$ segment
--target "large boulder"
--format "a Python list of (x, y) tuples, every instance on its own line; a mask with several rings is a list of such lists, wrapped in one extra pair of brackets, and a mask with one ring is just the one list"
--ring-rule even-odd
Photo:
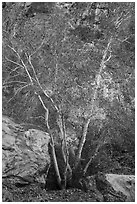
[(35, 182), (35, 181), (44, 183), (45, 181), (44, 177), (46, 174), (46, 170), (48, 167), (50, 163), (50, 158), (48, 150), (48, 145), (50, 138), (48, 134), (42, 131), (34, 129), (30, 129), (26, 131), (24, 131), (23, 127), (18, 124), (17, 124), (12, 120), (9, 118), (3, 115), (2, 124), (2, 170), (3, 178), (11, 178), (14, 180), (20, 180), (17, 182), (23, 182), (24, 181), (29, 183), (31, 182)]
[(105, 202), (131, 202), (135, 201), (135, 176), (133, 175), (128, 175), (110, 174), (106, 174), (99, 172), (96, 176), (96, 183), (97, 189), (102, 193)]
[(135, 176), (133, 175), (124, 175), (110, 174), (106, 174), (106, 179), (111, 185), (116, 192), (120, 192), (124, 194), (126, 197), (127, 195), (126, 202), (134, 202), (135, 200)]

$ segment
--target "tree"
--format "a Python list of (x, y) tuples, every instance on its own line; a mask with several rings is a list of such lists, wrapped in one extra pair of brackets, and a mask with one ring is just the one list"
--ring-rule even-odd
[[(95, 123), (99, 131), (103, 128), (104, 123), (109, 124), (109, 117), (114, 121), (117, 119), (117, 113), (121, 111), (123, 119), (118, 116), (120, 122), (130, 117), (129, 122), (134, 118), (134, 14), (134, 3), (78, 3), (56, 3), (52, 4), (42, 3), (34, 3), (30, 4), (26, 11), (26, 3), (16, 3), (13, 5), (7, 5), (3, 12), (4, 19), (3, 26), (3, 100), (6, 105), (3, 105), (3, 111), (22, 120), (26, 119), (30, 122), (34, 121), (39, 124), (45, 126), (51, 138), (51, 150), (58, 183), (61, 188), (65, 188), (67, 184), (68, 174), (71, 179), (73, 173), (78, 170), (82, 157), (82, 153), (87, 137), (88, 128)], [(75, 127), (78, 124), (82, 131), (79, 142), (78, 148), (76, 154), (75, 163), (72, 169), (69, 163), (69, 155), (66, 132), (66, 122), (73, 123)], [(101, 146), (110, 141), (110, 135), (101, 136), (93, 154), (81, 172), (85, 175), (92, 161), (96, 156)], [(61, 176), (56, 156), (55, 147), (55, 140), (60, 142), (64, 163), (63, 176)], [(53, 130), (54, 128), (61, 133), (54, 139)]]

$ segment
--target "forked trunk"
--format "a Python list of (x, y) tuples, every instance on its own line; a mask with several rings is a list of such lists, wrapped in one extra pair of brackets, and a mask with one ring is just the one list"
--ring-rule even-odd
[(89, 125), (91, 119), (89, 119), (91, 118), (87, 119), (84, 125), (82, 137), (79, 145), (78, 152), (76, 157), (75, 166), (74, 164), (74, 169), (76, 169), (81, 159), (81, 156), (84, 144), (85, 144), (86, 138), (87, 133)]
[(72, 170), (69, 164), (69, 159), (68, 161), (69, 156), (67, 144), (66, 138), (66, 134), (65, 123), (64, 119), (62, 115), (59, 115), (58, 122), (59, 127), (61, 132), (61, 146), (62, 154), (65, 165), (64, 175), (63, 175), (64, 177), (62, 182), (63, 186), (63, 188), (66, 188), (67, 180), (67, 173), (69, 170), (69, 176), (72, 177)]

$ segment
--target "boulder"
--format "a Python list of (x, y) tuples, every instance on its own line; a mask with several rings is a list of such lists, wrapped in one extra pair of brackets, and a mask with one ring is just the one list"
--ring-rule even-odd
[(26, 131), (25, 132), (23, 128), (21, 125), (17, 124), (11, 119), (5, 116), (3, 116), (2, 121), (2, 172), (3, 178), (11, 178), (16, 181), (18, 178), (19, 182), (24, 182), (28, 183), (37, 181), (38, 182), (43, 183), (45, 182), (44, 175), (46, 174), (46, 170), (48, 167), (50, 163), (50, 158), (48, 150), (48, 145), (50, 138), (48, 134), (42, 131), (34, 129), (30, 129)]
[(127, 175), (109, 174), (105, 174), (101, 172), (100, 172), (95, 176), (97, 189), (102, 193), (105, 202), (133, 202), (135, 199), (135, 176), (133, 175)]
[(116, 192), (120, 192), (124, 194), (126, 197), (127, 195), (126, 202), (134, 202), (135, 200), (135, 175), (126, 175), (110, 174), (106, 174), (106, 179), (111, 185)]

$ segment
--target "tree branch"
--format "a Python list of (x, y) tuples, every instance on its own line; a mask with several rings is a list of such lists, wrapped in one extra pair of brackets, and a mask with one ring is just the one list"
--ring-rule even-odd
[(37, 76), (34, 66), (32, 64), (31, 60), (31, 56), (29, 56), (28, 59), (29, 62), (33, 71), (34, 75), (39, 86), (42, 91), (46, 97), (50, 100), (54, 107), (57, 111), (58, 113), (59, 111), (59, 110), (57, 106), (55, 104), (53, 100), (46, 92), (41, 85)]
[(27, 68), (27, 67), (22, 59), (17, 51), (12, 47), (8, 45), (8, 47), (14, 51), (20, 60), (22, 64), (21, 66), (24, 68), (29, 78), (32, 85), (33, 85), (33, 81), (31, 76)]
[(27, 84), (27, 85), (22, 87), (18, 89), (17, 90), (12, 98), (10, 98), (10, 100), (6, 103), (8, 103), (12, 100), (13, 100), (16, 95), (23, 89), (29, 86), (30, 85), (32, 84)]
[(14, 61), (9, 59), (10, 58), (5, 57), (6, 60), (15, 64), (19, 66), (20, 67), (24, 68), (22, 65)]
[(41, 48), (44, 43), (45, 39), (46, 38), (44, 38), (41, 44), (30, 56), (31, 57)]
[[(97, 92), (100, 85), (100, 81), (102, 72), (105, 67), (105, 59), (107, 55), (107, 53), (110, 47), (112, 40), (112, 38), (110, 38), (110, 39), (105, 50), (104, 49), (103, 55), (100, 66), (99, 73), (97, 75), (96, 79), (96, 83), (94, 91), (92, 100), (91, 105), (92, 103), (91, 112), (90, 110), (91, 113), (87, 120), (86, 121), (84, 125), (83, 132), (80, 142), (77, 155), (76, 158), (76, 160), (74, 168), (78, 168), (77, 167), (81, 158), (81, 156), (84, 144), (85, 144), (86, 138), (88, 127), (90, 123), (94, 108), (94, 104), (97, 97)], [(108, 62), (109, 57), (107, 60)]]
[(3, 86), (7, 84), (15, 83), (26, 84), (28, 82), (16, 81), (9, 81), (11, 82), (6, 82), (3, 84), (1, 85)]

